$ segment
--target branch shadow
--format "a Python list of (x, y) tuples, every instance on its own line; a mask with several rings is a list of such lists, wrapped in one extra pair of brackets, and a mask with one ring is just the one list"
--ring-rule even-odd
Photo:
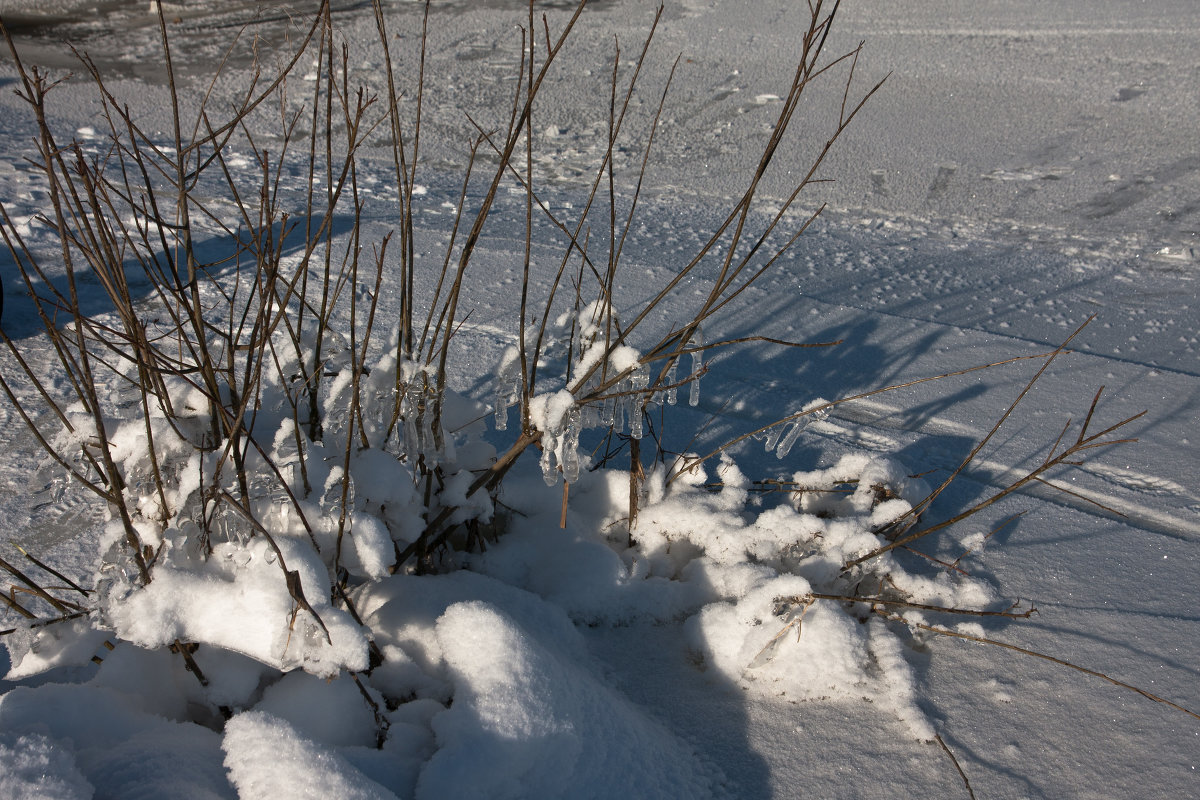
[[(20, 276), (17, 261), (12, 251), (5, 247), (0, 251), (0, 320), (7, 335), (14, 340), (26, 339), (46, 332), (38, 311), (39, 303), (43, 312), (60, 330), (74, 320), (74, 313), (58, 304), (56, 296), (70, 298), (70, 285), (67, 277), (60, 268), (48, 275), (49, 285), (35, 279), (33, 296)], [(233, 275), (240, 269), (254, 269), (253, 251), (244, 232), (237, 236), (214, 234), (197, 240), (194, 247), (204, 279), (221, 280)], [(89, 268), (76, 268), (75, 284), (80, 316), (91, 318), (115, 311), (115, 306), (98, 276)], [(155, 298), (156, 287), (141, 263), (129, 258), (121, 266), (134, 303), (141, 303)], [(285, 258), (303, 251), (304, 243), (305, 217), (295, 217), (288, 220), (289, 233), (278, 253)], [(331, 223), (332, 234), (336, 237), (352, 230), (355, 223), (352, 215), (335, 215)], [(41, 248), (33, 254), (43, 265), (61, 262), (61, 255), (55, 261), (46, 249)], [(272, 241), (277, 242), (285, 232), (280, 221), (271, 228)], [(180, 288), (187, 285), (187, 275), (168, 274), (167, 279), (178, 278)], [(154, 254), (162, 260), (161, 251)], [(22, 263), (28, 263), (22, 253)]]

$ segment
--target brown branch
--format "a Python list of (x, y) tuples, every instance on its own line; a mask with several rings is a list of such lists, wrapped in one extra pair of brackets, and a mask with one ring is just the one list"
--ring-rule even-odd
[(975, 795), (972, 789), (968, 778), (957, 759), (948, 747), (940, 734), (935, 734), (935, 740), (950, 759), (962, 780), (965, 788), (971, 800), (975, 800)]
[(963, 633), (921, 623), (911, 622), (900, 617), (894, 618), (909, 625), (935, 634), (998, 647), (1043, 660), (1098, 678), (1118, 687), (1131, 691), (1157, 703), (1162, 704), (1200, 720), (1200, 715), (1178, 704), (1138, 687), (1110, 676), (1102, 672), (1081, 666), (1060, 658), (998, 640)]

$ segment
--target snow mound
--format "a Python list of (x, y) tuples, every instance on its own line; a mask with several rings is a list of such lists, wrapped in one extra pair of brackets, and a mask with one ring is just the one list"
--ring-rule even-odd
[[(22, 774), (35, 780), (37, 787), (31, 797), (54, 797), (55, 787), (61, 786), (80, 793), (63, 797), (92, 797), (85, 785), (95, 788), (95, 796), (139, 800), (168, 797), (184, 800), (217, 800), (235, 797), (220, 765), (220, 736), (203, 726), (169, 720), (162, 715), (138, 709), (140, 698), (97, 686), (50, 684), (33, 689), (20, 687), (0, 697), (0, 726), (6, 738), (0, 740), (0, 752), (4, 757), (0, 783), (15, 775), (16, 798), (24, 791)], [(68, 767), (73, 759), (76, 769), (56, 776), (37, 776), (14, 767), (8, 756), (16, 757), (18, 766), (43, 758), (55, 765)]]
[(71, 754), (46, 737), (37, 734), (17, 735), (0, 732), (0, 762), (6, 766), (0, 773), (0, 795), (11, 800), (89, 800), (93, 795), (94, 789), (80, 773)]
[(432, 720), (440, 747), (421, 774), (417, 798), (611, 798), (635, 796), (670, 798), (700, 798), (716, 796), (715, 777), (686, 745), (585, 669), (563, 656), (498, 609), (481, 602), (455, 603), (437, 622), (437, 634), (447, 666), (456, 683), (455, 704)]
[(289, 723), (266, 712), (252, 711), (237, 716), (227, 724), (222, 746), (225, 753), (224, 763), (241, 800), (275, 800), (281, 797), (318, 800), (340, 798), (344, 800), (395, 800), (397, 795), (365, 776), (333, 748), (304, 737)]

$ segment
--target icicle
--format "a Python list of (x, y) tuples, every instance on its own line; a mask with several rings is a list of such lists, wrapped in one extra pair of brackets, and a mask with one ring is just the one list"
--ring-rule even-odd
[(280, 493), (272, 496), (272, 523), (276, 531), (286, 533), (290, 528), (290, 520), (291, 504), (286, 495)]
[(405, 458), (410, 461), (416, 461), (421, 452), (419, 432), (417, 422), (414, 418), (410, 417), (405, 419), (404, 428), (404, 446)]
[(199, 561), (204, 558), (204, 545), (202, 531), (192, 516), (180, 517), (176, 527), (179, 532), (183, 551), (182, 555), (188, 559)]
[(615, 394), (613, 398), (614, 402), (614, 420), (613, 429), (615, 433), (624, 433), (626, 420), (632, 418), (631, 405), (631, 397), (629, 393), (629, 382), (627, 378), (617, 383), (614, 388)]
[[(547, 410), (545, 421), (546, 427), (543, 432), (541, 443), (542, 453), (540, 461), (544, 482), (551, 487), (557, 485), (559, 470), (556, 464), (556, 455), (562, 441), (565, 425), (570, 426), (571, 412), (577, 407), (573, 405), (564, 412), (551, 412)], [(562, 414), (557, 419), (553, 418), (558, 414)]]
[[(776, 451), (777, 458), (782, 459), (786, 457), (802, 432), (814, 422), (826, 419), (829, 415), (829, 408), (823, 408), (793, 420), (786, 434), (779, 442)], [(808, 404), (804, 410), (824, 405), (826, 401), (819, 399)], [(772, 443), (768, 440), (767, 450), (772, 449)]]
[(508, 396), (504, 389), (500, 386), (498, 381), (496, 389), (496, 393), (494, 403), (494, 426), (497, 431), (505, 431), (507, 428), (508, 406)]
[(689, 405), (693, 407), (698, 406), (700, 397), (699, 382), (699, 373), (702, 368), (702, 349), (704, 342), (703, 334), (701, 328), (697, 326), (689, 342), (689, 348), (695, 348), (691, 354), (692, 362), (692, 372), (693, 376), (690, 386)]
[(807, 427), (811, 420), (807, 417), (802, 417), (792, 422), (788, 428), (787, 432), (781, 439), (776, 450), (776, 456), (779, 460), (785, 458), (803, 430)]
[(405, 410), (406, 418), (412, 421), (415, 433), (416, 449), (418, 453), (424, 450), (422, 425), (423, 411), (423, 401), (422, 390), (418, 383), (416, 377), (406, 387)]
[[(275, 445), (273, 458), (276, 463), (281, 465), (294, 463), (299, 460), (300, 454), (294, 432), (290, 435), (277, 435), (275, 441)], [(290, 423), (286, 423), (288, 431), (295, 431)]]
[(507, 429), (507, 412), (509, 407), (520, 402), (521, 398), (520, 383), (519, 376), (502, 374), (497, 379), (494, 407), (496, 429), (502, 431)]
[(495, 396), (495, 426), (497, 430), (507, 430), (507, 408), (522, 398), (519, 353), (516, 347), (509, 347), (503, 355), (496, 373)]
[(600, 426), (607, 428), (614, 427), (616, 414), (616, 404), (615, 399), (611, 396), (607, 396), (603, 399), (600, 414)]
[(249, 538), (240, 520), (237, 516), (222, 504), (214, 512), (213, 526), (218, 537), (225, 542), (235, 543), (240, 547), (245, 548)]
[(325, 327), (322, 342), (322, 354), (325, 359), (324, 368), (327, 375), (336, 374), (349, 367), (352, 361), (352, 356), (350, 348), (346, 339), (331, 328)]
[(327, 412), (324, 427), (324, 434), (328, 436), (340, 436), (346, 432), (348, 420), (348, 414), (347, 409), (341, 408), (337, 408)]
[(420, 454), (433, 455), (435, 448), (432, 427), (433, 408), (427, 404), (423, 404), (418, 412), (416, 421), (417, 433), (417, 447)]
[(545, 484), (550, 487), (557, 485), (559, 472), (555, 464), (555, 451), (558, 438), (547, 432), (543, 436), (542, 443), (542, 451), (540, 459), (540, 464)]
[(561, 462), (564, 479), (568, 484), (573, 483), (578, 479), (580, 472), (580, 463), (578, 451), (578, 445), (582, 421), (582, 411), (579, 406), (575, 404), (567, 414), (567, 421), (561, 445)]
[(764, 443), (765, 451), (769, 453), (775, 450), (777, 444), (783, 431), (784, 425), (774, 425), (765, 432), (765, 438)]
[(643, 393), (649, 384), (649, 370), (646, 364), (640, 364), (629, 378), (630, 388), (633, 393), (629, 395), (630, 431), (631, 438), (641, 439), (643, 434)]
[(582, 430), (597, 427), (600, 423), (599, 413), (593, 404), (582, 407), (581, 412), (580, 429)]
[(665, 380), (668, 386), (666, 393), (666, 403), (673, 406), (677, 403), (678, 389), (676, 382), (678, 359), (672, 358), (667, 369)]
[(300, 471), (298, 458), (278, 465), (281, 480), (281, 484), (272, 487), (269, 494), (269, 501), (274, 513), (274, 521), (277, 528), (280, 532), (285, 532), (290, 528), (292, 505), (292, 500), (289, 493), (297, 484), (297, 477)]
[(135, 577), (138, 573), (132, 557), (122, 542), (107, 550), (102, 559), (96, 589), (102, 607), (120, 602), (136, 588), (139, 582)]
[(400, 410), (403, 427), (403, 447), (404, 455), (410, 460), (415, 461), (422, 449), (418, 418), (420, 399), (420, 391), (414, 380), (405, 387)]
[[(69, 481), (65, 470), (55, 461), (47, 458), (40, 466), (31, 482), (32, 495), (37, 502), (34, 507), (35, 511), (58, 504), (65, 496)], [(80, 459), (75, 458), (77, 466)]]
[(269, 497), (271, 492), (274, 487), (274, 481), (273, 476), (268, 477), (266, 473), (255, 473), (249, 478), (248, 482), (249, 500), (253, 503)]

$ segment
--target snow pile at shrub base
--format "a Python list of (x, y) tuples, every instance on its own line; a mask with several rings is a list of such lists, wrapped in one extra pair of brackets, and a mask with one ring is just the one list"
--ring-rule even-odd
[[(725, 794), (723, 777), (682, 741), (605, 683), (575, 625), (617, 625), (642, 619), (683, 624), (692, 660), (746, 690), (798, 700), (870, 700), (889, 710), (915, 739), (932, 739), (935, 729), (918, 707), (903, 631), (855, 604), (816, 599), (812, 593), (853, 595), (855, 586), (886, 579), (894, 592), (919, 602), (979, 607), (994, 601), (988, 586), (962, 578), (909, 572), (887, 554), (843, 576), (843, 563), (882, 544), (875, 530), (904, 514), (925, 489), (888, 459), (852, 456), (830, 470), (793, 476), (802, 490), (772, 508), (757, 503), (743, 474), (727, 459), (716, 468), (721, 488), (713, 492), (702, 469), (671, 476), (661, 467), (647, 476), (631, 545), (627, 527), (629, 475), (608, 469), (582, 473), (571, 494), (565, 531), (559, 527), (561, 493), (545, 486), (535, 469), (510, 473), (501, 500), (514, 511), (500, 540), (447, 575), (362, 577), (349, 595), (362, 625), (330, 600), (327, 565), (313, 557), (302, 536), (279, 535), (277, 542), (290, 570), (296, 571), (333, 644), (291, 595), (264, 537), (217, 544), (202, 568), (191, 568), (182, 550), (155, 569), (155, 580), (107, 606), (107, 633), (79, 621), (26, 635), (27, 653), (14, 653), (13, 678), (73, 668), (91, 678), (83, 685), (20, 688), (0, 698), (1, 754), (12, 775), (24, 775), (22, 764), (53, 763), (67, 797), (125, 793), (134, 784), (161, 792), (187, 774), (189, 797), (707, 797)], [(200, 640), (190, 655), (206, 677), (204, 686), (167, 645)], [(112, 653), (98, 646), (104, 634), (118, 641)], [(105, 656), (99, 668), (85, 666), (95, 651)], [(368, 639), (383, 663), (368, 664)]]
[[(503, 502), (522, 515), (522, 523), (496, 546), (471, 560), (472, 568), (535, 592), (564, 609), (577, 623), (622, 624), (636, 620), (685, 621), (686, 640), (701, 666), (748, 690), (800, 700), (868, 698), (893, 712), (917, 740), (933, 739), (934, 728), (916, 706), (914, 679), (904, 655), (909, 634), (872, 615), (866, 605), (814, 599), (812, 593), (851, 596), (886, 585), (893, 598), (947, 607), (986, 608), (997, 601), (989, 586), (961, 575), (910, 573), (888, 553), (871, 560), (867, 568), (844, 571), (845, 563), (886, 543), (875, 531), (908, 513), (929, 490), (891, 459), (856, 454), (844, 457), (831, 469), (793, 475), (793, 500), (763, 510), (750, 501), (749, 482), (731, 460), (723, 460), (717, 470), (721, 489), (710, 491), (703, 470), (676, 475), (670, 483), (661, 469), (648, 476), (631, 546), (625, 546), (629, 475), (607, 470), (586, 475), (572, 494), (565, 531), (558, 528), (559, 507), (532, 481), (509, 480)], [(926, 621), (920, 612), (905, 611), (909, 621)]]
[[(250, 656), (264, 663), (284, 670), (299, 667), (319, 675), (336, 675), (342, 667), (358, 671), (367, 667), (367, 643), (364, 633), (345, 611), (328, 605), (329, 592), (323, 568), (302, 570), (304, 590), (319, 618), (297, 609), (278, 566), (267, 560), (272, 551), (261, 538), (240, 549), (227, 545), (216, 545), (212, 561), (227, 564), (222, 574), (161, 567), (154, 572), (154, 582), (134, 592), (108, 610), (108, 621), (121, 639), (149, 648), (164, 646), (179, 640), (205, 643)], [(291, 547), (286, 562), (292, 570), (307, 552)], [(287, 547), (289, 540), (280, 538), (279, 547)]]

